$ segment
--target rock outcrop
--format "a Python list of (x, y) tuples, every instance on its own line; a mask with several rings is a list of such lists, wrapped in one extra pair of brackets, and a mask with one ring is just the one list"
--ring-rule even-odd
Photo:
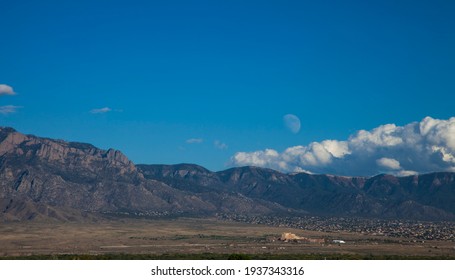
[(287, 242), (309, 243), (325, 243), (325, 239), (313, 238), (302, 237), (292, 233), (288, 232), (284, 232), (279, 239), (280, 241)]

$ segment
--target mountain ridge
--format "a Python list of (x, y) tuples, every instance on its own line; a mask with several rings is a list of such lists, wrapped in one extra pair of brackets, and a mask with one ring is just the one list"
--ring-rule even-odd
[(78, 219), (75, 211), (80, 211), (81, 218), (89, 213), (139, 213), (143, 215), (160, 215), (164, 213), (179, 215), (213, 215), (219, 213), (237, 213), (253, 215), (339, 215), (363, 217), (437, 220), (455, 220), (455, 173), (443, 172), (397, 177), (383, 173), (372, 177), (353, 177), (319, 174), (298, 173), (286, 174), (275, 170), (249, 166), (232, 168), (214, 172), (198, 165), (186, 163), (173, 165), (155, 164), (135, 164), (119, 151), (114, 149), (103, 150), (87, 143), (70, 142), (22, 134), (11, 128), (0, 127), (0, 217), (5, 220), (24, 220), (47, 216), (65, 220)]

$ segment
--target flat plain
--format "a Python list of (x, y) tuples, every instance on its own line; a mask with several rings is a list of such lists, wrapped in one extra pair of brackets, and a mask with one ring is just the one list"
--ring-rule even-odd
[[(233, 255), (254, 256), (251, 258), (304, 258), (317, 259), (332, 258), (339, 259), (360, 258), (393, 259), (398, 258), (417, 259), (421, 258), (444, 259), (455, 259), (455, 241), (421, 240), (371, 235), (340, 231), (336, 232), (310, 231), (292, 228), (267, 226), (212, 219), (178, 218), (176, 219), (126, 219), (104, 220), (96, 222), (38, 222), (40, 221), (2, 223), (0, 229), (0, 257), (4, 259), (15, 258), (50, 258), (62, 256), (88, 256), (92, 258), (103, 258), (120, 254), (120, 258), (128, 258), (129, 255), (142, 256), (146, 258), (160, 258), (166, 255), (170, 258), (183, 254), (190, 259), (200, 256), (211, 256), (215, 258), (227, 258)], [(281, 241), (280, 238), (283, 232), (288, 232), (311, 239), (324, 239), (324, 242)], [(332, 240), (344, 240), (345, 244), (335, 244)]]

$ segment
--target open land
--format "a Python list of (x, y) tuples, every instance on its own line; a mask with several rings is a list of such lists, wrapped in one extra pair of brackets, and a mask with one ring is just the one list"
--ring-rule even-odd
[[(17, 258), (118, 258), (122, 259), (133, 258), (168, 258), (173, 259), (182, 258), (193, 259), (200, 258), (207, 259), (212, 258), (221, 259), (225, 258), (286, 259), (351, 259), (418, 259), (422, 258), (437, 259), (455, 259), (455, 240), (451, 238), (427, 240), (415, 237), (378, 235), (371, 232), (360, 232), (344, 230), (308, 230), (279, 225), (256, 224), (211, 218), (207, 219), (186, 218), (166, 219), (133, 219), (129, 218), (91, 222), (41, 222), (35, 221), (2, 223), (0, 230), (0, 258), (6, 259)], [(284, 231), (306, 238), (303, 240), (280, 240)], [(345, 244), (335, 244), (332, 240), (344, 240)], [(453, 231), (453, 226), (448, 232)]]

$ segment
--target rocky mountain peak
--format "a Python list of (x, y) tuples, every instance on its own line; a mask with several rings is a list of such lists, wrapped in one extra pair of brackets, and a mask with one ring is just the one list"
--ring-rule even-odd
[(135, 176), (143, 177), (137, 171), (135, 166), (124, 154), (117, 150), (113, 149), (105, 150), (99, 149), (90, 144), (75, 142), (65, 142), (67, 141), (37, 137), (33, 135), (25, 135), (10, 128), (0, 128), (0, 156), (5, 156), (23, 164), (27, 162), (35, 161), (61, 168), (68, 172), (77, 169), (79, 173), (82, 167), (92, 172), (96, 173), (110, 169), (109, 173), (116, 174), (125, 174), (136, 173)]
[(11, 128), (0, 128), (0, 155), (11, 152), (15, 152), (15, 150), (18, 146), (29, 138), (26, 135), (22, 134)]
[(129, 172), (136, 171), (136, 166), (121, 152), (117, 150), (110, 148), (112, 149), (109, 149), (104, 153), (102, 157), (105, 157), (108, 161), (110, 166), (121, 167), (128, 168)]
[(8, 134), (13, 132), (17, 132), (16, 131), (14, 128), (8, 127), (1, 127), (0, 125), (0, 135), (4, 134)]

